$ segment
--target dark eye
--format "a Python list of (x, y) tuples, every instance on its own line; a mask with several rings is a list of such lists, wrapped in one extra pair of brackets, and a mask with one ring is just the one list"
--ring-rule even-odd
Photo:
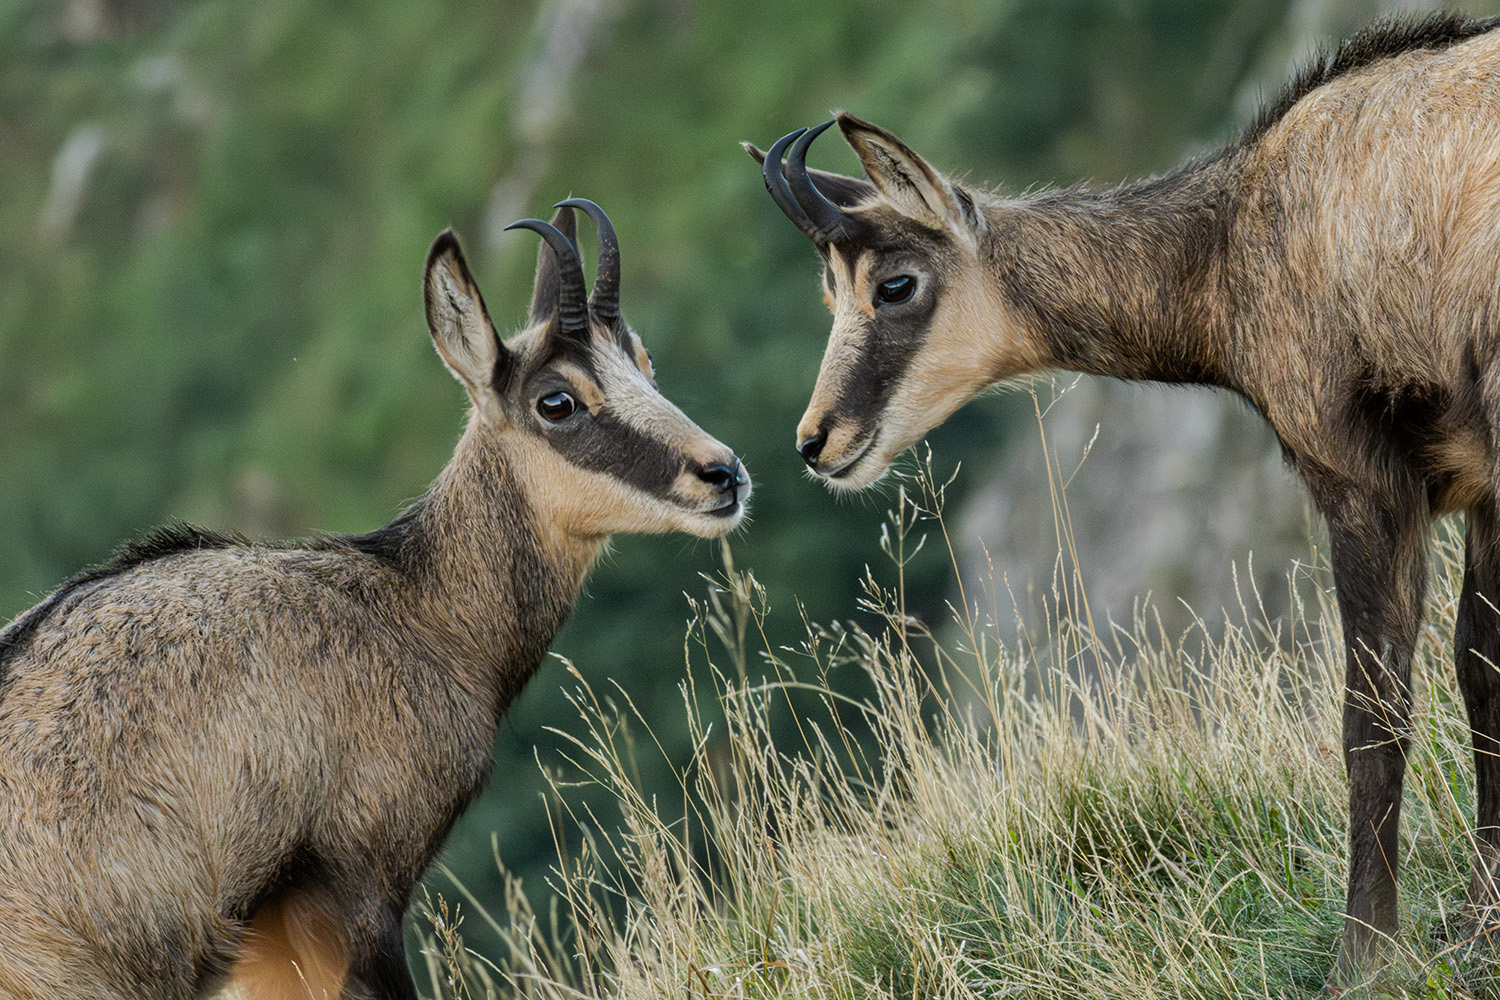
[(566, 392), (560, 391), (548, 395), (538, 400), (537, 407), (539, 413), (547, 420), (553, 422), (559, 422), (572, 415), (577, 410), (578, 405), (573, 396)]
[(901, 275), (881, 282), (877, 287), (877, 299), (884, 304), (893, 304), (902, 302), (910, 298), (916, 288), (916, 279), (908, 275)]

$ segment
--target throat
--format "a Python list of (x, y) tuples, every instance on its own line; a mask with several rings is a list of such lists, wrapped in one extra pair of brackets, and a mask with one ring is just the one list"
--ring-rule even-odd
[(435, 658), (470, 695), (491, 706), (497, 719), (540, 665), (555, 634), (570, 614), (591, 564), (603, 544), (558, 546), (542, 527), (503, 455), (464, 456), (465, 445), (479, 447), (467, 433), (454, 459), (425, 496), (391, 525), (360, 539), (388, 560), (401, 582), (395, 589), (398, 613), (416, 622)]

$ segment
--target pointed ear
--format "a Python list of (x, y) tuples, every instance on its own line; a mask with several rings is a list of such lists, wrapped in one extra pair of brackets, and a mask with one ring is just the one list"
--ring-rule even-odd
[[(835, 173), (809, 168), (808, 172), (817, 189), (821, 192), (840, 208), (848, 209), (876, 195), (876, 187), (866, 180)], [(763, 166), (767, 153), (749, 142), (742, 142), (742, 147), (759, 164)]]
[(836, 119), (844, 136), (859, 157), (866, 172), (880, 193), (900, 212), (933, 228), (950, 228), (970, 222), (970, 218), (953, 185), (940, 173), (896, 137), (877, 126), (842, 111), (836, 113)]
[(511, 355), (501, 341), (489, 317), (482, 297), (465, 262), (459, 243), (450, 228), (436, 238), (428, 254), (424, 285), (427, 321), (436, 349), (447, 366), (464, 385), (476, 406), (486, 410)]
[[(528, 325), (548, 320), (557, 312), (560, 286), (560, 278), (556, 255), (544, 240), (540, 245), (538, 255), (532, 302), (528, 314)], [(550, 223), (576, 244), (576, 221), (572, 209), (559, 209)]]

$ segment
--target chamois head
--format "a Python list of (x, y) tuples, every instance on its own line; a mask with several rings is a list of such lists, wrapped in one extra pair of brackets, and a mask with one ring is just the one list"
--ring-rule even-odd
[[(425, 282), (427, 320), (439, 355), (466, 389), (473, 404), (471, 431), (487, 438), (517, 472), (544, 526), (566, 538), (596, 540), (618, 531), (654, 533), (678, 530), (702, 536), (724, 535), (741, 520), (751, 488), (748, 474), (735, 454), (696, 425), (658, 391), (649, 354), (619, 312), (619, 251), (612, 225), (597, 204), (580, 198), (562, 202), (552, 223), (526, 218), (507, 228), (530, 228), (542, 237), (527, 328), (505, 343), (498, 336), (452, 231), (440, 234), (429, 251)], [(592, 295), (588, 295), (574, 232), (573, 207), (590, 215), (598, 229), (599, 267)]]
[[(859, 489), (876, 481), (899, 454), (996, 378), (1037, 368), (1034, 351), (1018, 331), (976, 358), (971, 331), (980, 324), (1006, 323), (1006, 308), (983, 271), (982, 256), (989, 226), (971, 196), (890, 133), (841, 111), (834, 121), (785, 135), (765, 153), (746, 143), (745, 149), (762, 164), (766, 185), (776, 203), (824, 255), (824, 298), (833, 314), (833, 328), (809, 407), (797, 427), (797, 448), (811, 470), (834, 488)], [(804, 161), (811, 141), (836, 122), (860, 159), (870, 181), (809, 169)]]

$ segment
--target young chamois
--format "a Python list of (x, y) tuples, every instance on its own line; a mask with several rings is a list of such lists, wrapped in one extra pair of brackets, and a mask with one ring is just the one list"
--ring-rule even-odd
[[(738, 458), (659, 394), (646, 350), (618, 312), (619, 260), (613, 229), (594, 203), (573, 198), (550, 224), (532, 218), (515, 223), (543, 237), (528, 328), (502, 344), (451, 231), (433, 242), (424, 274), (427, 321), (438, 353), (466, 390), (473, 409), (452, 459), (426, 494), (390, 524), (367, 534), (265, 545), (179, 526), (122, 549), (109, 566), (82, 572), (0, 632), (0, 996), (8, 1000), (190, 1000), (231, 985), (250, 998), (416, 998), (405, 963), (401, 922), (414, 886), (452, 824), (486, 782), (498, 720), (539, 664), (611, 532), (724, 534), (741, 521), (751, 484)], [(590, 298), (573, 237), (573, 206), (589, 213), (598, 228), (600, 267)]]
[(1470, 902), (1483, 927), (1495, 928), (1500, 870), (1500, 415), (1500, 30), (1500, 19), (1474, 21), (1447, 14), (1375, 25), (1304, 70), (1234, 143), (1166, 177), (1107, 190), (1050, 190), (1014, 199), (969, 188), (941, 174), (891, 134), (845, 113), (835, 119), (870, 180), (807, 169), (807, 147), (827, 126), (790, 133), (764, 154), (749, 145), (775, 202), (821, 251), (833, 329), (808, 409), (797, 429), (797, 448), (810, 468), (833, 488), (857, 489), (874, 482), (898, 454), (985, 387), (1018, 374), (1056, 368), (1126, 379), (1220, 387), (1238, 393), (1266, 417), (1327, 522), (1348, 658), (1343, 735), (1350, 790), (1350, 871), (1337, 982), (1351, 982), (1379, 963), (1382, 942), (1397, 930), (1398, 820), (1409, 730), (1411, 661), (1422, 612), (1429, 522), (1447, 511), (1467, 512), (1466, 573), (1456, 628), (1457, 670), (1473, 736), (1479, 796)]

